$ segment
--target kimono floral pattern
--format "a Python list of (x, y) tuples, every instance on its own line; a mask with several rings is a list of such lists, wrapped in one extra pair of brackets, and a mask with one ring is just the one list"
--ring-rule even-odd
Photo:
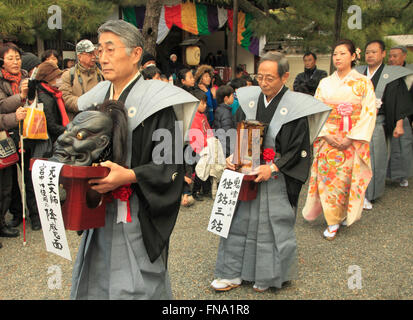
[[(360, 219), (366, 190), (372, 176), (370, 160), (369, 143), (375, 126), (376, 114), (376, 109), (374, 88), (370, 80), (353, 69), (344, 79), (340, 79), (336, 73), (329, 77), (322, 80), (314, 96), (332, 108), (330, 115), (314, 144), (314, 160), (312, 165), (307, 198), (303, 211), (304, 219), (313, 220), (323, 212), (328, 225), (340, 224), (346, 218), (349, 225)], [(339, 150), (331, 146), (322, 138), (327, 135), (352, 138), (354, 142), (345, 150)]]

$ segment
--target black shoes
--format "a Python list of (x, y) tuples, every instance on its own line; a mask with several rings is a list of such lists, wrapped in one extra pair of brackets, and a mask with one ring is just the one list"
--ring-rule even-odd
[(36, 231), (41, 229), (42, 228), (41, 225), (40, 219), (37, 215), (36, 217), (31, 218), (31, 226), (33, 231)]
[(0, 237), (18, 237), (19, 235), (19, 230), (12, 228), (11, 228), (7, 226), (4, 226), (0, 228)]
[(203, 201), (203, 196), (198, 192), (192, 194), (193, 198), (197, 201)]
[(212, 199), (212, 194), (210, 190), (209, 192), (205, 193), (202, 194), (203, 198), (204, 198)]
[(12, 220), (7, 224), (8, 227), (15, 228), (19, 226), (22, 222), (22, 220), (23, 220), (21, 216), (14, 216)]

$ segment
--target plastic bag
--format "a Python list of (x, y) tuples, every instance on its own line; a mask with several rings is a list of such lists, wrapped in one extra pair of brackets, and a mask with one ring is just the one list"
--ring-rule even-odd
[(27, 114), (24, 120), (23, 125), (23, 138), (33, 139), (48, 140), (47, 126), (45, 114), (43, 110), (43, 103), (37, 103), (37, 96), (34, 101), (27, 109)]

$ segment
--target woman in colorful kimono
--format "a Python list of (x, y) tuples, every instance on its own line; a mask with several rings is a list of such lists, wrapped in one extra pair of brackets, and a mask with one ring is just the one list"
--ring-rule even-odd
[(332, 108), (330, 115), (314, 144), (314, 157), (306, 202), (303, 211), (304, 218), (310, 221), (315, 219), (323, 212), (328, 226), (323, 235), (326, 239), (333, 240), (340, 225), (351, 225), (361, 217), (366, 189), (372, 176), (370, 160), (369, 143), (375, 126), (376, 112), (376, 99), (374, 89), (370, 80), (353, 69), (357, 56), (354, 44), (348, 40), (341, 40), (335, 47), (333, 55), (333, 61), (336, 71), (330, 76), (321, 80), (314, 97), (319, 99)]

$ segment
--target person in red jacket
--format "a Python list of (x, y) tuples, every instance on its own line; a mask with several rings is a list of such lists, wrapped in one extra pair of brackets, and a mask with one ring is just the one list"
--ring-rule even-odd
[[(207, 117), (205, 113), (207, 108), (207, 96), (202, 90), (198, 89), (191, 92), (196, 98), (200, 100), (197, 111), (194, 117), (189, 134), (190, 138), (190, 145), (193, 151), (198, 155), (207, 145), (207, 139), (213, 135), (212, 130), (209, 124)], [(209, 180), (203, 181), (195, 174), (195, 178), (192, 193), (194, 199), (199, 201), (203, 201), (202, 196), (206, 196), (210, 195), (211, 191), (211, 184)], [(202, 189), (202, 195), (201, 192), (201, 187)]]

